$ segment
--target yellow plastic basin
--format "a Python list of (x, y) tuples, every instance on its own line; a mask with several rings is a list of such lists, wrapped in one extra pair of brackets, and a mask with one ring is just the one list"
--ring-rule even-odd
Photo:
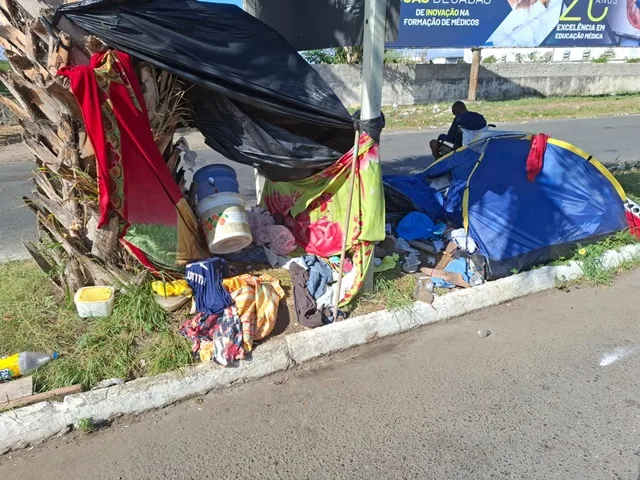
[(85, 303), (106, 302), (110, 300), (113, 294), (113, 290), (111, 287), (96, 286), (92, 287), (84, 287), (78, 291), (77, 300)]

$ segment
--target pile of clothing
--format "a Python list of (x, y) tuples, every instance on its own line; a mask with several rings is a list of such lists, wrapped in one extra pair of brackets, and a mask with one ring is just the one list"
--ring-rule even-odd
[[(335, 256), (329, 259), (330, 263), (315, 255), (304, 255), (289, 262), (284, 267), (289, 269), (293, 287), (294, 303), (298, 321), (301, 325), (311, 328), (333, 323), (333, 309), (338, 293), (338, 279), (339, 257)], [(342, 281), (341, 289), (342, 295), (351, 288), (356, 278), (356, 273), (351, 261), (346, 261), (344, 269), (345, 274)], [(344, 318), (344, 313), (339, 310), (337, 315)]]
[(224, 255), (225, 259), (234, 262), (267, 264), (273, 267), (282, 267), (290, 260), (289, 256), (297, 247), (294, 236), (290, 230), (284, 225), (277, 223), (275, 218), (268, 211), (263, 208), (256, 206), (247, 211), (247, 216), (253, 240), (251, 245), (237, 252)]
[(277, 279), (264, 274), (258, 277), (247, 274), (231, 277), (227, 262), (220, 258), (212, 258), (208, 260), (190, 263), (186, 266), (185, 279), (193, 293), (196, 315), (184, 321), (180, 327), (180, 332), (193, 342), (192, 353), (203, 362), (213, 361), (225, 366), (236, 360), (244, 359), (246, 354), (254, 349), (254, 341), (259, 341), (270, 335), (276, 323), (280, 301), (285, 295)]
[(426, 214), (419, 212), (412, 212), (404, 216), (396, 225), (386, 224), (387, 237), (383, 241), (377, 243), (374, 252), (374, 271), (379, 272), (394, 269), (402, 259), (402, 269), (405, 273), (412, 274), (417, 273), (424, 274), (431, 278), (429, 284), (441, 288), (468, 287), (483, 284), (483, 257), (477, 254), (477, 245), (466, 233), (463, 228), (455, 229), (448, 227), (444, 222), (435, 222)]

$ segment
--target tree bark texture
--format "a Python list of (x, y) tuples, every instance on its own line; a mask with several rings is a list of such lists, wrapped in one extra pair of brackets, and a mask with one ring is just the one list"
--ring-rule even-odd
[[(49, 33), (42, 18), (50, 18), (54, 7), (61, 4), (63, 0), (0, 0), (0, 43), (4, 48), (10, 67), (8, 71), (0, 72), (0, 78), (10, 94), (0, 96), (0, 102), (16, 116), (24, 130), (24, 140), (35, 160), (33, 193), (23, 200), (34, 213), (38, 228), (38, 241), (24, 244), (36, 262), (60, 289), (72, 292), (80, 286), (98, 284), (114, 285), (134, 282), (140, 268), (119, 243), (120, 219), (114, 216), (101, 230), (97, 228), (99, 215), (95, 155), (85, 130), (80, 109), (69, 87), (68, 80), (57, 76), (58, 69), (64, 66), (88, 64), (90, 56), (107, 48), (101, 41), (63, 19), (58, 30)], [(176, 173), (178, 152), (173, 143), (174, 133), (186, 111), (183, 101), (185, 85), (174, 76), (147, 63), (139, 62), (137, 68), (157, 146), (170, 164), (172, 175)]]

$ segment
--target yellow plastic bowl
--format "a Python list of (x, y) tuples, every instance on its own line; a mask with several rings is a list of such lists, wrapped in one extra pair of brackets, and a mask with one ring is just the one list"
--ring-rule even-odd
[(115, 291), (112, 287), (100, 286), (84, 287), (76, 292), (74, 299), (78, 312), (79, 316), (83, 318), (92, 317), (108, 317), (111, 313), (113, 309), (115, 300), (114, 295)]
[(86, 303), (106, 302), (110, 300), (113, 295), (113, 290), (111, 287), (97, 286), (92, 287), (85, 287), (81, 288), (78, 292), (77, 300)]

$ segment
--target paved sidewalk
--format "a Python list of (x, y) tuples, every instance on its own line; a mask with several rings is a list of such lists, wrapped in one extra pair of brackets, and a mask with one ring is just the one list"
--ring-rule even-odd
[[(540, 479), (638, 479), (640, 461), (640, 324), (636, 307), (640, 278), (639, 270), (620, 279), (613, 288), (572, 288), (570, 292), (553, 290), (357, 349), (254, 383), (164, 409), (140, 419), (121, 419), (109, 428), (90, 435), (73, 434), (27, 451), (15, 452), (0, 458), (0, 479), (102, 479), (303, 478)], [(489, 329), (492, 335), (483, 339), (476, 334), (478, 329)]]

